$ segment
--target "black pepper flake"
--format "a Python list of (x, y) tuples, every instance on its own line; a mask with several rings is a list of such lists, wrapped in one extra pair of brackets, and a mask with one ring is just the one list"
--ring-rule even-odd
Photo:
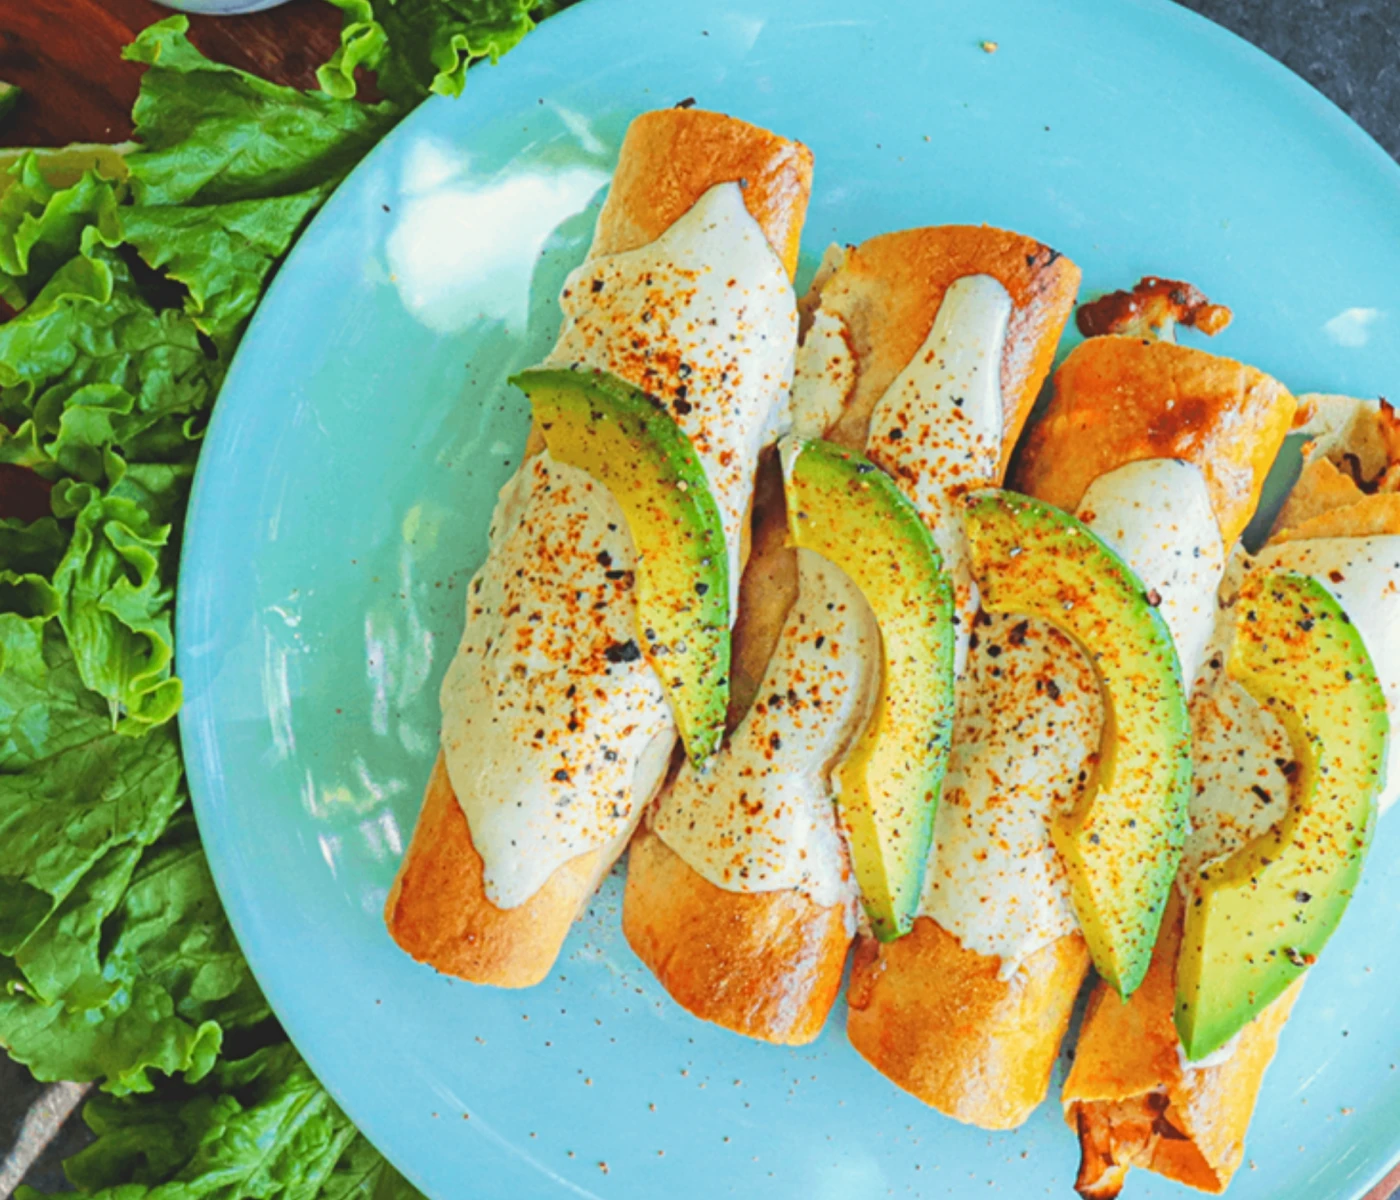
[(569, 773), (567, 769), (560, 768), (554, 772), (553, 779), (558, 782), (568, 782), (570, 778)]
[(591, 290), (593, 294), (600, 293), (604, 287), (604, 281), (600, 278), (596, 278), (591, 281)]
[(861, 462), (856, 465), (856, 473), (862, 475), (868, 474), (872, 472), (876, 469), (873, 463), (867, 462)]
[(1024, 643), (1028, 633), (1029, 627), (1029, 621), (1022, 621), (1013, 627), (1008, 634), (1008, 642), (1014, 646), (1020, 646)]
[(614, 749), (606, 748), (603, 752), (603, 757), (606, 762), (616, 762), (618, 755)]
[(676, 103), (674, 107), (678, 109), (687, 109), (693, 107), (696, 103), (696, 99), (692, 96), (684, 99)]
[(577, 689), (577, 684), (570, 684), (565, 693), (566, 698), (571, 699), (576, 695)]
[(1096, 833), (1091, 833), (1089, 836), (1090, 843), (1094, 845), (1099, 845), (1101, 841), (1100, 835)]
[(987, 652), (988, 656), (994, 659), (1000, 657), (1002, 653), (1002, 649), (1000, 645), (992, 643), (988, 645)]
[(1266, 789), (1258, 784), (1253, 784), (1250, 789), (1263, 803), (1272, 803), (1273, 799), (1272, 794)]
[(702, 596), (707, 595), (709, 588), (709, 584), (699, 580), (694, 586), (694, 589), (697, 595)]
[(1052, 700), (1058, 700), (1061, 695), (1061, 690), (1055, 681), (1052, 679), (1047, 682), (1046, 689), (1048, 694)]
[(641, 656), (641, 652), (635, 640), (630, 639), (625, 642), (612, 644), (604, 651), (604, 655), (609, 663), (624, 663), (638, 660)]
[(1156, 608), (1160, 606), (1162, 602), (1162, 597), (1159, 591), (1155, 588), (1149, 590), (1146, 594), (1146, 600), (1149, 606)]
[(775, 752), (781, 749), (782, 744), (780, 736), (775, 732), (769, 736), (769, 746)]
[(899, 441), (903, 439), (904, 435), (904, 430), (897, 428), (889, 430), (888, 437), (889, 441)]
[(677, 414), (683, 416), (688, 414), (693, 410), (693, 406), (683, 395), (684, 388), (680, 388), (677, 397), (673, 402), (672, 406)]
[(815, 649), (820, 649), (824, 646), (825, 640), (825, 635), (818, 635), (814, 642)]
[(612, 566), (612, 559), (610, 554), (606, 549), (598, 553), (596, 557), (596, 561), (605, 568)]
[(1295, 893), (1294, 899), (1297, 903), (1304, 904), (1309, 903), (1312, 898), (1311, 894), (1304, 890), (1300, 890)]
[(1315, 627), (1315, 620), (1311, 617), (1306, 617), (1299, 620), (1298, 624), (1301, 630), (1305, 632), (1309, 632)]

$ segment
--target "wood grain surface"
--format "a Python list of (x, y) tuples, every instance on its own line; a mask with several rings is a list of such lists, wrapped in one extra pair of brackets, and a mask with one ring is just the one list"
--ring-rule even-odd
[[(0, 78), (25, 89), (19, 110), (0, 128), (0, 145), (22, 146), (59, 145), (74, 141), (120, 142), (131, 134), (130, 109), (136, 96), (142, 66), (122, 60), (120, 51), (142, 29), (172, 12), (148, 0), (0, 0)], [(190, 39), (209, 57), (300, 87), (316, 87), (315, 69), (335, 51), (341, 14), (322, 0), (296, 0), (283, 7), (235, 18), (190, 17)]]
[[(120, 142), (131, 135), (130, 114), (142, 68), (121, 59), (120, 50), (144, 27), (171, 14), (149, 0), (0, 0), (0, 78), (25, 89), (19, 109), (0, 129), (0, 146), (60, 145), (74, 141)], [(280, 8), (233, 18), (190, 17), (190, 37), (211, 58), (257, 72), (275, 81), (307, 88), (315, 86), (315, 68), (330, 56), (338, 40), (340, 13), (322, 0), (296, 0)], [(35, 516), (48, 509), (46, 496), (16, 470), (0, 467), (0, 516)], [(1400, 1190), (1399, 1167), (1366, 1200), (1386, 1200)], [(24, 1125), (24, 1137), (53, 1138), (52, 1120), (39, 1119)], [(21, 1130), (0, 1128), (0, 1160), (15, 1149)], [(0, 1075), (7, 1091), (18, 1086), (11, 1063)], [(34, 1085), (36, 1099), (45, 1090)], [(1390, 34), (1400, 28), (1398, 15)], [(1191, 6), (1208, 7), (1202, 0)]]

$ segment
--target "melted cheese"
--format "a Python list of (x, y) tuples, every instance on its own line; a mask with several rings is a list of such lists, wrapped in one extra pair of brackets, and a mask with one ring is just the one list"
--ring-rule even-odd
[[(604, 487), (543, 453), (529, 460), (500, 496), (487, 558), (469, 589), (466, 629), (442, 687), (443, 745), (449, 775), (483, 862), (487, 897), (501, 908), (522, 904), (565, 862), (590, 849), (621, 846), (661, 779), (676, 735), (669, 707), (646, 660), (617, 652), (635, 638), (634, 548), (619, 507)], [(548, 365), (608, 369), (665, 402), (696, 448), (721, 510), (736, 590), (741, 529), (748, 510), (756, 453), (773, 434), (791, 376), (796, 336), (796, 303), (785, 270), (746, 208), (737, 183), (713, 187), (657, 241), (633, 251), (588, 260), (569, 277), (561, 297), (566, 321)]]

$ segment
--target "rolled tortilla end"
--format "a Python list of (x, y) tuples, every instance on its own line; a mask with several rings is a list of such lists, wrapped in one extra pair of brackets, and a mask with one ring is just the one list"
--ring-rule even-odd
[(820, 906), (795, 888), (763, 893), (741, 893), (721, 889), (693, 870), (653, 832), (643, 829), (634, 837), (629, 854), (627, 895), (623, 913), (624, 932), (631, 946), (675, 1000), (688, 1011), (734, 1032), (777, 1044), (802, 1045), (817, 1038), (840, 987), (849, 940), (847, 905)]
[(650, 243), (687, 212), (704, 193), (718, 183), (737, 182), (743, 191), (745, 204), (792, 278), (796, 270), (800, 238), (811, 187), (813, 157), (807, 146), (724, 114), (695, 108), (671, 108), (644, 113), (633, 120), (624, 139), (607, 200), (600, 217), (591, 255), (618, 253)]
[(931, 918), (920, 917), (909, 934), (884, 946), (866, 937), (858, 943), (848, 997), (847, 1034), (857, 1052), (894, 1083), (949, 1117), (989, 1130), (1016, 1129), (1045, 1097), (1058, 1051), (1090, 963), (1086, 945), (1078, 932), (1064, 936), (1028, 956), (1008, 979), (1001, 978), (1001, 959), (973, 953)]
[[(547, 976), (574, 921), (626, 842), (588, 850), (561, 866), (535, 895), (515, 909), (499, 909), (487, 897), (482, 863), (440, 754), (426, 789), (423, 807), (385, 909), (388, 931), (407, 953), (442, 972), (474, 982), (505, 987), (528, 987)], [(653, 242), (716, 184), (736, 182), (742, 186), (746, 207), (791, 275), (810, 190), (812, 159), (807, 147), (721, 113), (675, 108), (642, 114), (629, 126), (609, 195), (600, 214), (591, 256), (620, 252)], [(532, 431), (526, 449), (527, 458), (543, 448), (538, 431)], [(650, 781), (645, 793), (632, 797), (638, 814), (652, 798)]]
[(1116, 1196), (1130, 1167), (1142, 1167), (1202, 1191), (1222, 1193), (1243, 1160), (1245, 1137), (1264, 1073), (1276, 1050), (1278, 1037), (1303, 983), (1299, 980), (1242, 1031), (1223, 1060), (1192, 1068), (1183, 1063), (1174, 1022), (1175, 965), (1181, 925), (1179, 909), (1174, 901), (1146, 980), (1126, 1003), (1102, 983), (1094, 989), (1063, 1096), (1066, 1120), (1079, 1134), (1082, 1161), (1076, 1186), (1084, 1197)]
[(473, 844), (467, 821), (451, 785), (443, 754), (439, 754), (432, 772), (414, 836), (386, 902), (385, 919), (394, 941), (416, 960), (434, 966), (439, 972), (475, 982), (506, 988), (532, 987), (547, 975), (572, 924), (594, 890), (604, 866), (601, 849), (583, 853), (559, 868), (529, 900), (514, 909), (497, 908), (486, 896), (482, 859)]

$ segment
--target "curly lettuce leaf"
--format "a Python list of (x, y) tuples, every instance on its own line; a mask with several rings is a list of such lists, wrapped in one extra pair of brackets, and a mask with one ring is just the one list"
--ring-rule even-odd
[(65, 548), (66, 539), (57, 522), (50, 517), (32, 522), (0, 518), (0, 614), (0, 675), (8, 669), (19, 675), (31, 676), (43, 670), (42, 651), (45, 626), (58, 612), (60, 598), (50, 581)]
[(188, 289), (185, 309), (197, 327), (222, 346), (230, 345), (257, 304), (272, 266), (286, 251), (308, 217), (325, 199), (330, 189), (325, 184), (301, 193), (215, 205), (135, 207), (122, 210), (121, 237), (136, 248), (148, 265), (161, 270)]
[(112, 726), (124, 734), (138, 733), (169, 720), (180, 707), (182, 683), (170, 674), (173, 655), (173, 571), (162, 571), (162, 560), (169, 558), (171, 525), (157, 523), (140, 503), (122, 492), (121, 486), (105, 492), (93, 485), (64, 480), (54, 487), (52, 501), (56, 517), (73, 517), (73, 536), (52, 580), (59, 599), (58, 617), (76, 661), (83, 684), (110, 701)]
[(329, 0), (345, 12), (340, 48), (317, 73), (322, 88), (333, 97), (347, 99), (356, 95), (355, 72), (360, 67), (375, 71), (380, 91), (403, 105), (412, 105), (431, 93), (460, 96), (470, 60), (486, 57), (495, 62), (535, 27), (532, 11), (539, 7), (537, 0)]
[[(33, 969), (32, 939), (43, 928), (50, 943), (111, 913), (143, 849), (159, 837), (179, 803), (180, 761), (172, 732), (139, 743), (114, 732), (108, 703), (83, 686), (65, 640), (50, 627), (38, 671), (9, 669), (0, 675), (0, 953), (17, 958), (26, 974), (27, 993), (47, 1003), (56, 999), (81, 971), (76, 952), (65, 967)], [(115, 851), (135, 848), (114, 896), (92, 886), (89, 876)], [(85, 892), (81, 903), (70, 903), (77, 892)], [(95, 942), (88, 965), (95, 970)], [(82, 943), (93, 931), (89, 928), (77, 938)]]
[(314, 1200), (407, 1200), (418, 1195), (354, 1128), (288, 1043), (263, 1048), (246, 1058), (221, 1063), (201, 1084), (159, 1097), (95, 1098), (86, 1105), (83, 1116), (97, 1140), (64, 1164), (71, 1181), (83, 1191), (106, 1200)]
[[(119, 846), (98, 860), (53, 919), (39, 926), (15, 961), (0, 959), (0, 1042), (39, 1079), (101, 1080), (112, 1093), (149, 1092), (154, 1086), (153, 1072), (199, 1081), (215, 1066), (226, 1032), (264, 1022), (270, 1013), (227, 924), (190, 816), (181, 816), (128, 870), (129, 851)], [(175, 735), (166, 727), (140, 742), (124, 740), (124, 746), (150, 748)], [(40, 996), (34, 979), (41, 985), (60, 979), (66, 986), (61, 996)]]
[(0, 179), (0, 298), (17, 310), (23, 307), (40, 283), (48, 279), (55, 269), (78, 252), (84, 229), (93, 224), (110, 240), (116, 237), (117, 192), (112, 182), (99, 176), (96, 171), (86, 171), (71, 185), (59, 188), (49, 181), (36, 154), (28, 151)]
[(16, 430), (9, 438), (0, 431), (0, 461), (18, 462), (53, 480), (63, 475), (95, 483), (109, 474), (109, 450), (130, 460), (169, 455), (173, 446), (177, 457), (193, 456), (186, 420), (210, 404), (222, 369), (200, 342), (199, 330), (182, 311), (156, 308), (141, 291), (124, 260), (100, 245), (62, 265), (24, 311), (0, 327), (0, 418)]
[(278, 85), (203, 57), (186, 38), (187, 18), (178, 15), (146, 28), (123, 54), (129, 60), (149, 64), (132, 114), (142, 149), (127, 158), (138, 205), (216, 204), (304, 192), (338, 182), (394, 123), (399, 112), (391, 104), (369, 105)]

